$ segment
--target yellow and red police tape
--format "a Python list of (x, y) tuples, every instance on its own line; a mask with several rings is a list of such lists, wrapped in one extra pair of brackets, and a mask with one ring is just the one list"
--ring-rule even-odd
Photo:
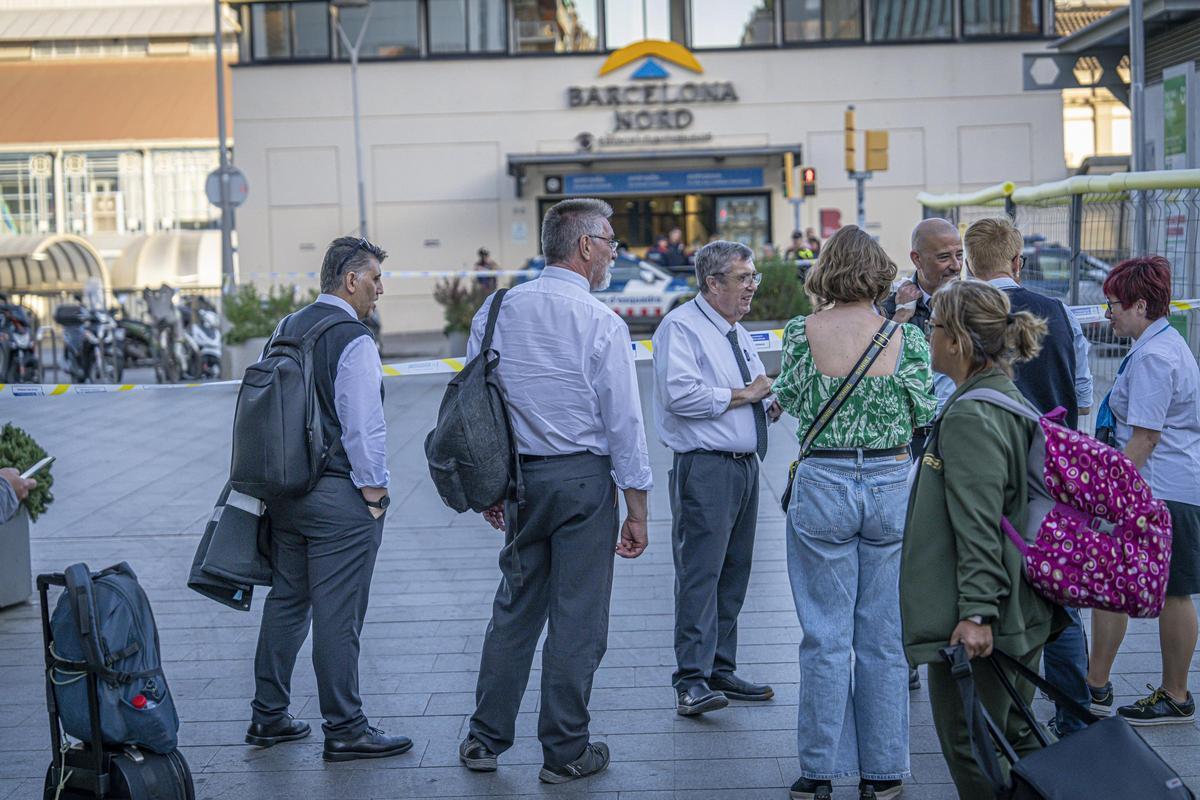
[[(0, 397), (53, 397), (75, 394), (129, 393), (139, 391), (162, 391), (205, 387), (236, 386), (241, 383), (237, 379), (213, 382), (176, 384), (0, 384)], [(464, 367), (465, 357), (457, 357), (385, 364), (381, 367), (386, 377), (457, 373)], [(780, 351), (782, 343), (782, 329), (749, 332), (758, 352)], [(1104, 321), (1106, 307), (1102, 305), (1070, 306), (1071, 312), (1081, 324)], [(636, 361), (651, 360), (653, 347), (650, 339), (630, 342)], [(1173, 311), (1184, 312), (1200, 308), (1200, 299), (1171, 301)]]

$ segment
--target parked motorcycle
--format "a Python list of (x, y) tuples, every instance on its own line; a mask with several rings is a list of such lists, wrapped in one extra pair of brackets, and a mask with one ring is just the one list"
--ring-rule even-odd
[(112, 308), (110, 312), (120, 329), (124, 330), (124, 361), (126, 366), (147, 367), (155, 367), (159, 361), (157, 341), (153, 325), (131, 316), (127, 309), (128, 297), (118, 295), (118, 305)]
[(64, 367), (74, 383), (118, 383), (122, 380), (124, 369), (124, 349), (125, 331), (119, 327), (111, 314), (101, 308), (89, 308), (81, 304), (61, 304), (54, 310), (54, 321), (63, 328), (64, 358)]
[(36, 315), (30, 310), (20, 305), (10, 303), (6, 296), (0, 294), (0, 383), (40, 383), (42, 379), (42, 366), (36, 350), (38, 327)]
[(159, 382), (173, 382), (218, 379), (221, 371), (222, 338), (219, 316), (214, 306), (205, 298), (193, 295), (186, 303), (177, 303), (177, 290), (165, 284), (158, 289), (143, 289), (143, 297), (152, 320), (157, 344), (158, 362), (155, 369)]

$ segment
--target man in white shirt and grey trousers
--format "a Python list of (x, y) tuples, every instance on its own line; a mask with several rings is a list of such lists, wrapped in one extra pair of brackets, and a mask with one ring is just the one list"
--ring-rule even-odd
[(752, 251), (740, 243), (716, 240), (698, 251), (694, 262), (700, 294), (667, 315), (653, 336), (655, 426), (660, 440), (675, 453), (669, 484), (673, 519), (672, 540), (675, 569), (675, 650), (677, 665), (672, 681), (677, 694), (677, 713), (689, 717), (726, 707), (729, 699), (763, 701), (773, 698), (771, 686), (753, 684), (736, 675), (737, 622), (749, 581), (758, 508), (760, 460), (766, 455), (768, 422), (777, 420), (782, 409), (770, 396), (771, 385), (748, 332), (738, 322), (748, 311), (762, 275), (755, 270)]
[[(610, 759), (606, 744), (589, 742), (589, 702), (593, 676), (606, 650), (614, 553), (635, 559), (646, 547), (647, 494), (652, 482), (634, 362), (627, 326), (589, 291), (607, 286), (618, 242), (608, 221), (613, 209), (600, 200), (574, 199), (558, 202), (545, 215), (541, 237), (547, 265), (539, 278), (512, 288), (502, 301), (492, 344), (501, 357), (497, 369), (505, 388), (523, 474), (525, 498), (519, 508), (510, 503), (484, 512), (490, 524), (506, 533), (500, 560), (502, 575), (483, 646), (473, 714), (467, 738), (460, 745), (460, 761), (471, 770), (495, 771), (498, 755), (513, 745), (516, 718), (542, 628), (550, 622), (543, 652), (538, 734), (545, 761), (538, 778), (547, 783), (563, 783), (603, 771)], [(491, 303), (489, 297), (473, 320), (467, 358), (478, 353)], [(624, 493), (628, 514), (618, 536), (618, 488)]]

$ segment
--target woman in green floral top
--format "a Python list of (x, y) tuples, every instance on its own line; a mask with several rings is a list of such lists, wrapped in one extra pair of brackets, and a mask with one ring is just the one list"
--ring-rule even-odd
[[(800, 800), (829, 800), (832, 778), (858, 776), (861, 798), (893, 798), (901, 794), (903, 778), (909, 774), (908, 669), (901, 641), (898, 576), (908, 490), (909, 449), (913, 428), (930, 424), (935, 414), (929, 347), (919, 328), (905, 324), (897, 332), (798, 467), (787, 517), (788, 568), (796, 609), (805, 634), (800, 646), (799, 749), (801, 776), (791, 788), (791, 797)], [(897, 267), (868, 233), (849, 225), (827, 240), (805, 286), (825, 307), (809, 317), (793, 319), (784, 330), (782, 368), (773, 388), (782, 407), (798, 419), (798, 435), (802, 440), (822, 405), (832, 396), (885, 321), (875, 308), (889, 292)]]

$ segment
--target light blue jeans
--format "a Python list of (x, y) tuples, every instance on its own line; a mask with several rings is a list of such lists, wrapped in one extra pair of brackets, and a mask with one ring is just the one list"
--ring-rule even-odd
[(861, 452), (857, 459), (809, 457), (798, 468), (787, 518), (787, 552), (790, 581), (803, 636), (799, 649), (800, 676), (798, 726), (798, 750), (802, 776), (816, 781), (857, 775), (868, 780), (896, 780), (910, 775), (908, 668), (902, 645), (898, 585), (900, 554), (908, 496), (906, 478), (911, 460), (891, 458), (862, 459)]

